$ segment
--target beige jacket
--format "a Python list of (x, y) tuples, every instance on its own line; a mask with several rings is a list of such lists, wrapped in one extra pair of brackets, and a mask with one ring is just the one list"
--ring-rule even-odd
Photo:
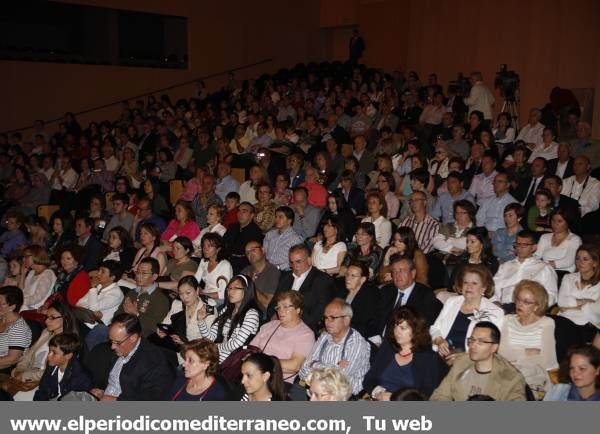
[[(490, 396), (497, 401), (522, 401), (526, 400), (526, 383), (522, 374), (512, 365), (505, 359), (498, 355), (494, 355), (493, 366), (484, 391), (482, 393)], [(462, 380), (469, 371), (474, 369), (474, 363), (466, 353), (465, 355), (457, 359), (449, 372), (440, 385), (433, 393), (430, 399), (432, 401), (466, 401), (469, 397), (469, 392), (466, 382)]]
[[(17, 371), (22, 372), (22, 381), (40, 381), (46, 367), (46, 363), (48, 350), (48, 343), (53, 335), (46, 329), (44, 329), (39, 338), (31, 347), (24, 352), (13, 371), (13, 372)], [(43, 348), (45, 348), (45, 356), (43, 361), (39, 360), (36, 360), (36, 353)]]

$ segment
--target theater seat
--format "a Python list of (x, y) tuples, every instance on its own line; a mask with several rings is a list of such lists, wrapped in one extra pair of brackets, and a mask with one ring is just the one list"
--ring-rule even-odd
[(174, 206), (177, 201), (181, 196), (183, 193), (185, 187), (184, 182), (183, 180), (170, 180), (169, 183), (169, 196), (171, 204)]
[(241, 184), (246, 181), (245, 176), (245, 169), (241, 168), (232, 168), (231, 171), (231, 175)]
[(53, 213), (59, 210), (59, 205), (39, 205), (37, 209), (37, 213), (38, 217), (43, 218), (48, 222), (50, 221), (50, 217), (51, 217)]

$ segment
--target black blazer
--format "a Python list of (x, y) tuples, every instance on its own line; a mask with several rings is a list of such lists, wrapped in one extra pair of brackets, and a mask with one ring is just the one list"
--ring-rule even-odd
[[(412, 373), (416, 389), (428, 398), (439, 385), (448, 371), (448, 367), (437, 353), (430, 349), (428, 350), (413, 353), (412, 368)], [(382, 383), (382, 375), (384, 371), (390, 363), (395, 363), (395, 351), (389, 342), (385, 340), (379, 349), (370, 369), (365, 376), (363, 382), (363, 387), (365, 391), (371, 393), (374, 388)], [(392, 390), (388, 392), (396, 392)]]
[[(564, 174), (562, 178), (565, 179), (570, 176), (574, 175), (573, 168), (574, 158), (570, 157), (567, 164)], [(554, 159), (552, 159), (548, 161), (547, 165), (547, 169), (546, 173), (549, 174), (555, 174), (558, 164), (558, 158)]]
[[(434, 323), (443, 306), (442, 304), (435, 296), (432, 289), (416, 282), (415, 285), (406, 303), (406, 306), (412, 307), (422, 315), (430, 326)], [(380, 329), (382, 333), (392, 315), (398, 291), (394, 284), (390, 284), (381, 288), (381, 297), (382, 303)]]
[[(365, 194), (363, 190), (355, 187), (351, 188), (349, 193), (347, 202), (350, 209), (357, 215), (364, 215), (366, 212), (366, 205)], [(337, 189), (343, 196), (343, 192), (341, 188)]]
[(98, 267), (102, 258), (103, 247), (101, 242), (93, 233), (86, 243), (82, 248), (84, 253), (84, 257), (82, 263), (85, 270), (88, 271), (96, 270)]
[[(72, 391), (81, 392), (91, 390), (92, 382), (90, 375), (82, 365), (77, 358), (72, 358), (68, 365), (60, 382), (60, 395), (64, 396)], [(40, 381), (38, 390), (35, 392), (33, 401), (47, 401), (57, 397), (59, 393), (58, 386), (58, 370), (53, 366), (48, 366), (45, 370), (43, 375)]]
[[(312, 267), (303, 283), (300, 287), (299, 292), (303, 297), (303, 305), (302, 320), (317, 334), (322, 325), (322, 319), (325, 307), (333, 297), (334, 291), (334, 281), (330, 276), (314, 267)], [(281, 274), (276, 293), (291, 290), (294, 279), (293, 274), (290, 270)], [(267, 315), (270, 319), (275, 313), (275, 309), (274, 296), (268, 307)]]
[[(366, 281), (352, 301), (351, 305), (353, 312), (351, 323), (351, 327), (355, 329), (366, 339), (372, 336), (376, 336), (381, 332), (380, 327), (380, 319), (382, 303), (378, 288)], [(347, 297), (349, 291), (345, 288), (338, 291), (334, 296), (344, 299)]]
[[(164, 398), (165, 391), (169, 390), (173, 383), (175, 378), (175, 374), (168, 364), (165, 357), (160, 349), (150, 343), (142, 336), (138, 349), (132, 357), (123, 367), (120, 374), (120, 384), (122, 392), (118, 399), (122, 401), (135, 401), (160, 400)], [(109, 368), (104, 374), (101, 388), (105, 389), (108, 383), (109, 375), (112, 368), (117, 360), (117, 357), (113, 352), (112, 361)]]

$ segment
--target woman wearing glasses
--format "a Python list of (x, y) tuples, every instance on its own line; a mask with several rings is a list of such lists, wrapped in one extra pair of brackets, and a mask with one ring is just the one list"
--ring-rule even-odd
[(545, 315), (548, 303), (548, 294), (540, 283), (530, 280), (522, 280), (516, 287), (513, 293), (513, 299), (516, 306), (516, 314), (505, 315), (501, 334), (502, 338), (499, 349), (499, 353), (521, 371), (531, 389), (534, 393), (543, 391), (550, 386), (549, 378), (546, 372), (559, 368), (556, 356), (555, 327), (554, 321)]
[(364, 389), (371, 394), (373, 399), (384, 401), (389, 401), (392, 394), (397, 390), (409, 388), (416, 389), (427, 397), (438, 387), (448, 370), (440, 356), (431, 349), (431, 339), (426, 320), (412, 308), (404, 307), (395, 311), (387, 327), (385, 340), (382, 344), (369, 371), (365, 376), (363, 383)]
[(451, 365), (459, 354), (464, 353), (467, 348), (467, 340), (476, 324), (481, 321), (491, 321), (501, 330), (504, 317), (504, 311), (488, 299), (494, 292), (494, 282), (488, 268), (481, 264), (467, 264), (459, 271), (456, 281), (456, 290), (461, 295), (449, 297), (445, 302), (444, 306), (430, 330), (435, 350)]
[(278, 357), (283, 375), (286, 382), (293, 383), (297, 374), (315, 342), (314, 333), (302, 320), (302, 296), (299, 292), (290, 290), (276, 293), (274, 303), (278, 318), (263, 325), (250, 344), (261, 349), (263, 353)]
[(63, 333), (71, 333), (78, 334), (79, 330), (77, 322), (68, 305), (64, 302), (56, 300), (48, 308), (45, 323), (46, 327), (42, 332), (37, 341), (28, 349), (23, 354), (11, 372), (12, 392), (19, 392), (13, 397), (17, 401), (32, 401), (36, 386), (40, 380), (46, 367), (46, 363), (48, 352), (48, 343), (53, 336)]
[(255, 301), (255, 290), (253, 282), (247, 276), (239, 274), (230, 280), (225, 291), (225, 303), (219, 311), (217, 318), (211, 326), (206, 323), (209, 313), (205, 305), (200, 308), (197, 315), (199, 328), (201, 335), (217, 344), (219, 351), (219, 362), (221, 363), (235, 350), (246, 344), (251, 336), (257, 333), (259, 326), (260, 313)]

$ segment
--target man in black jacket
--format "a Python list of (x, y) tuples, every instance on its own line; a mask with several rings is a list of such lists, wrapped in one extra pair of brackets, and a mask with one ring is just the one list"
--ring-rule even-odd
[(86, 271), (96, 270), (98, 268), (101, 258), (103, 246), (101, 242), (93, 232), (94, 222), (90, 217), (84, 216), (79, 216), (75, 221), (75, 231), (77, 238), (77, 244), (83, 249), (83, 257), (80, 263)]
[[(291, 270), (282, 274), (280, 278), (276, 293), (292, 290), (298, 291), (303, 297), (302, 320), (317, 334), (322, 325), (323, 312), (326, 306), (333, 297), (334, 287), (334, 281), (330, 276), (314, 267), (312, 265), (310, 253), (307, 247), (302, 244), (298, 244), (290, 249), (289, 254), (289, 259)], [(275, 312), (274, 302), (272, 300), (268, 307), (268, 317), (272, 317)], [(271, 299), (276, 300), (276, 296)]]
[(224, 235), (223, 240), (224, 246), (223, 256), (228, 259), (232, 266), (234, 274), (238, 273), (245, 267), (249, 265), (245, 252), (245, 246), (251, 241), (257, 241), (262, 243), (264, 235), (258, 226), (254, 221), (255, 213), (255, 209), (253, 205), (248, 202), (242, 202), (238, 207), (238, 223), (231, 225)]
[(384, 335), (386, 326), (392, 316), (394, 310), (402, 306), (408, 306), (412, 307), (425, 318), (428, 324), (432, 325), (440, 312), (442, 308), (442, 304), (435, 296), (432, 289), (416, 282), (416, 269), (415, 264), (410, 258), (398, 256), (393, 258), (391, 264), (393, 283), (381, 288), (382, 307), (382, 321), (381, 325), (382, 335)]
[(161, 350), (151, 344), (142, 336), (140, 323), (137, 317), (131, 314), (123, 313), (114, 317), (109, 328), (109, 341), (114, 354), (110, 369), (106, 372), (102, 384), (105, 389), (95, 388), (89, 391), (100, 400), (107, 401), (120, 400), (125, 401), (162, 400), (172, 384), (175, 377), (174, 373), (168, 364)]
[(570, 156), (570, 148), (569, 144), (565, 143), (560, 143), (558, 149), (558, 157), (554, 159), (548, 160), (548, 168), (547, 173), (559, 176), (561, 179), (565, 179), (573, 175), (574, 175), (573, 166), (574, 162), (574, 158)]

